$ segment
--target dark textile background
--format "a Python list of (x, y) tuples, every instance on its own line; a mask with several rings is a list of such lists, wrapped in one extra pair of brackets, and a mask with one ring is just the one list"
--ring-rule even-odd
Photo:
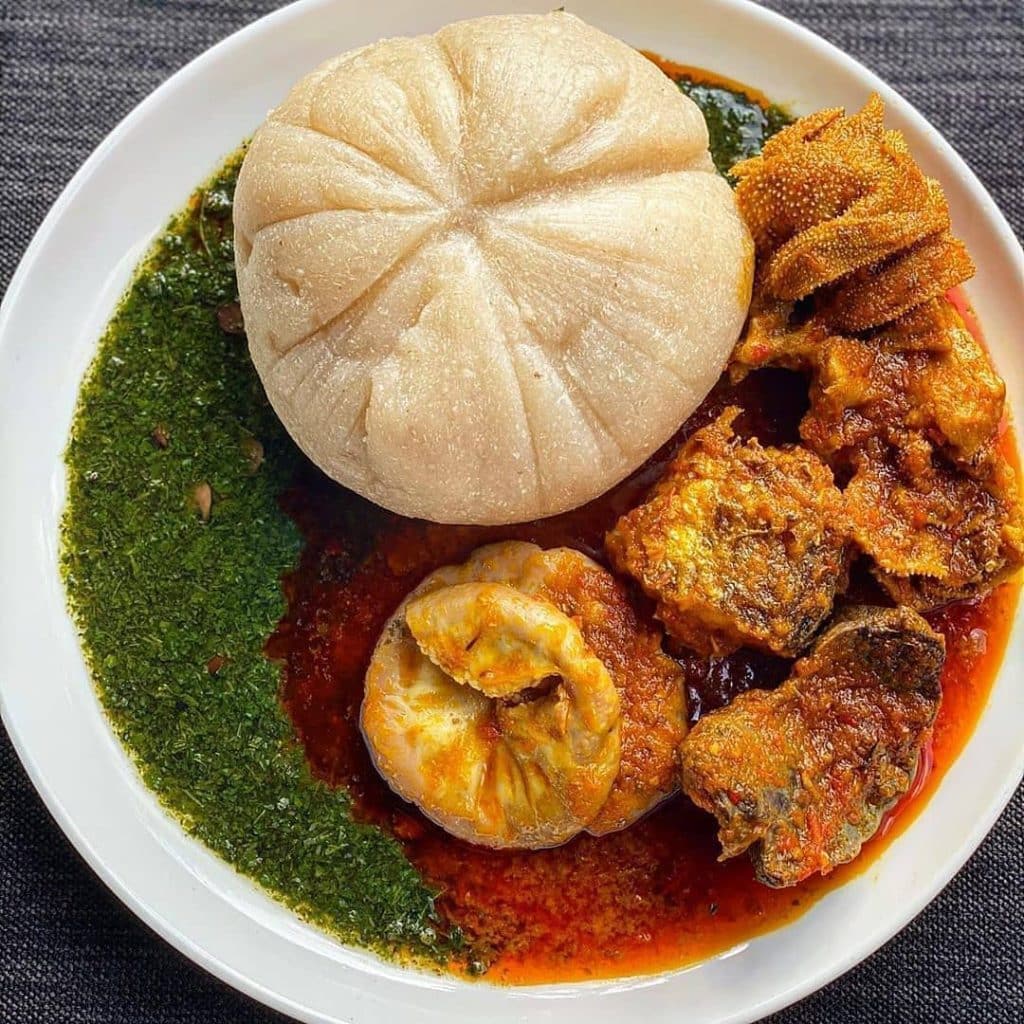
[[(214, 1024), (281, 1019), (204, 974), (147, 930), (92, 875), (48, 816), (0, 731), (0, 1021), (27, 1024), (151, 1022), (155, 1024)], [(4, 288), (32, 233), (68, 178), (108, 130), (158, 83), (207, 46), (277, 5), (271, 0), (0, 0), (0, 289)], [(772, 0), (770, 6), (816, 30), (876, 70), (921, 109), (977, 171), (1020, 235), (1024, 226), (1024, 174), (1021, 169), (1024, 116), (1024, 6), (1020, 0)], [(932, 1024), (1020, 1024), (1024, 1019), (1024, 795), (1020, 791), (991, 835), (950, 887), (904, 932), (848, 976), (772, 1020), (777, 1024), (911, 1021)], [(841, 933), (822, 940), (843, 943)]]

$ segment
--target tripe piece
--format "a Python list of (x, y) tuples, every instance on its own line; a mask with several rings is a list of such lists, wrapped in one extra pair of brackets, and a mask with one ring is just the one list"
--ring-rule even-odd
[(572, 549), (558, 547), (533, 556), (521, 585), (527, 592), (544, 596), (577, 622), (592, 651), (604, 662), (618, 691), (621, 711), (619, 771), (608, 798), (586, 829), (592, 834), (602, 835), (628, 826), (678, 789), (678, 747), (686, 731), (686, 708), (682, 672), (678, 663), (663, 652), (661, 631), (639, 617), (621, 580)]
[(789, 301), (804, 299), (838, 281), (840, 287), (825, 294), (820, 312), (835, 330), (858, 331), (890, 321), (913, 306), (943, 293), (974, 271), (961, 244), (948, 236), (949, 212), (939, 183), (925, 177), (910, 155), (902, 134), (884, 128), (884, 105), (875, 93), (858, 113), (845, 117), (840, 109), (827, 110), (795, 122), (767, 142), (762, 153), (735, 166), (732, 173), (738, 179), (737, 200), (754, 238), (759, 261), (764, 261), (763, 285), (766, 295)]
[(975, 270), (963, 244), (951, 235), (948, 206), (939, 183), (926, 177), (911, 157), (902, 134), (884, 127), (884, 105), (874, 94), (860, 112), (847, 116), (838, 107), (802, 118), (769, 140), (760, 155), (739, 163), (732, 172), (738, 180), (737, 201), (755, 240), (758, 268), (749, 322), (733, 356), (731, 368), (734, 377), (766, 364), (789, 366), (809, 356), (813, 363), (815, 345), (831, 335), (854, 335), (889, 323), (969, 278)]
[(623, 828), (678, 788), (678, 746), (687, 729), (681, 669), (661, 651), (659, 634), (639, 621), (622, 586), (605, 570), (577, 551), (563, 548), (546, 551), (527, 543), (505, 542), (480, 548), (464, 563), (437, 569), (407, 598), (386, 625), (371, 660), (361, 715), (362, 730), (378, 770), (394, 789), (452, 834), (479, 844), (502, 848), (541, 848), (562, 843), (584, 830), (599, 834)]

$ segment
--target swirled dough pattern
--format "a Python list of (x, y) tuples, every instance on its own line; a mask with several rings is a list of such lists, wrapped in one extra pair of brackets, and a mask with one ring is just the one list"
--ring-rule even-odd
[(298, 444), (330, 476), (394, 511), (446, 522), (504, 523), (550, 515), (584, 503), (623, 478), (669, 437), (711, 388), (738, 336), (750, 298), (753, 247), (727, 184), (714, 171), (701, 112), (657, 68), (629, 47), (565, 14), (479, 18), (448, 26), (433, 36), (388, 40), (332, 59), (303, 79), (256, 133), (240, 174), (234, 210), (239, 290), (252, 357), (275, 409)]

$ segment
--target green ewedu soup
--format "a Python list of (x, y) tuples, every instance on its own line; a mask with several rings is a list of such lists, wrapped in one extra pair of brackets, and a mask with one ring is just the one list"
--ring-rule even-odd
[[(462, 936), (436, 916), (433, 896), (390, 836), (353, 820), (348, 794), (313, 779), (278, 695), (278, 670), (262, 650), (285, 608), (280, 577), (295, 565), (302, 540), (277, 500), (303, 459), (269, 407), (240, 333), (234, 333), (230, 304), (237, 299), (231, 236), (231, 206), (242, 150), (194, 195), (151, 247), (103, 336), (81, 392), (66, 456), (69, 493), (62, 526), (62, 564), (70, 605), (103, 707), (145, 782), (191, 834), (309, 920), (347, 941), (436, 964), (465, 955)], [(716, 164), (723, 174), (736, 158), (751, 155), (786, 119), (734, 92), (681, 81), (680, 85), (706, 112)]]
[(774, 104), (763, 107), (742, 93), (720, 85), (695, 82), (681, 76), (676, 81), (681, 91), (692, 99), (702, 110), (708, 127), (710, 150), (717, 169), (726, 177), (734, 164), (760, 153), (765, 141), (793, 120), (783, 109)]
[[(302, 458), (273, 414), (250, 362), (244, 338), (220, 328), (216, 310), (236, 298), (230, 225), (232, 195), (242, 153), (234, 155), (154, 244), (108, 327), (82, 391), (67, 454), (69, 492), (63, 527), (63, 565), (70, 602), (104, 707), (145, 781), (198, 839), (302, 913), (344, 938), (390, 951), (401, 947), (437, 958), (448, 953), (458, 937), (440, 938), (434, 929), (432, 897), (393, 841), (378, 830), (352, 822), (347, 794), (313, 780), (278, 699), (278, 671), (262, 650), (285, 607), (279, 577), (295, 563), (301, 539), (276, 500)], [(208, 485), (212, 502), (206, 520), (195, 490)]]

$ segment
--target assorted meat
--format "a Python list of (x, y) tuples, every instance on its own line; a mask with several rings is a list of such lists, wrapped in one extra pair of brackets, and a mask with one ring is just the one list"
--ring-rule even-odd
[[(723, 859), (749, 851), (759, 880), (773, 887), (792, 885), (851, 860), (911, 784), (940, 703), (945, 641), (919, 614), (955, 600), (980, 597), (1024, 565), (1024, 523), (1014, 470), (1001, 449), (1005, 386), (947, 292), (974, 271), (965, 250), (951, 234), (942, 190), (915, 165), (900, 134), (884, 129), (882, 102), (874, 97), (854, 116), (830, 109), (798, 121), (767, 142), (762, 155), (735, 166), (737, 200), (756, 244), (757, 270), (749, 319), (729, 367), (736, 379), (769, 365), (801, 372), (808, 378), (808, 405), (796, 443), (770, 447), (737, 430), (740, 408), (731, 406), (684, 444), (644, 501), (624, 514), (605, 538), (607, 559), (636, 589), (576, 551), (509, 542), (478, 550), (466, 563), (434, 572), (399, 608), (380, 641), (368, 678), (362, 725), (378, 766), (394, 787), (453, 833), (487, 845), (535, 848), (560, 843), (585, 830), (599, 836), (631, 824), (678, 788), (717, 819)], [(776, 688), (748, 690), (700, 719), (688, 734), (681, 667), (662, 650), (662, 633), (649, 622), (646, 602), (673, 642), (710, 659), (747, 647), (798, 662)], [(863, 558), (892, 608), (847, 603), (850, 566)]]
[(881, 330), (860, 337), (830, 336), (803, 360), (803, 368), (813, 373), (809, 410), (801, 426), (801, 435), (807, 446), (829, 460), (844, 457), (874, 438), (899, 447), (913, 434), (923, 435), (952, 462), (977, 471), (993, 458), (992, 448), (1002, 419), (1005, 386), (953, 305), (946, 298), (925, 303)]
[(931, 300), (877, 333), (859, 337), (829, 337), (815, 351), (809, 409), (800, 426), (803, 442), (850, 479), (843, 495), (854, 545), (871, 560), (873, 574), (893, 599), (924, 611), (956, 599), (978, 596), (1017, 570), (1024, 559), (1024, 528), (1014, 471), (996, 447), (1003, 415), (1005, 387), (985, 353), (948, 299)]
[(803, 443), (848, 483), (843, 494), (854, 547), (869, 559), (876, 578), (893, 599), (922, 610), (983, 593), (1024, 565), (1024, 526), (1014, 471), (998, 448), (1006, 388), (946, 292), (974, 272), (962, 244), (950, 235), (948, 211), (940, 187), (917, 168), (900, 133), (884, 129), (882, 102), (874, 95), (860, 112), (846, 118), (840, 110), (824, 111), (796, 122), (767, 143), (762, 155), (737, 165), (737, 200), (754, 236), (759, 270), (748, 326), (734, 354), (731, 370), (738, 377), (758, 367), (777, 365), (804, 372), (810, 379), (810, 408), (801, 425)]
[(826, 110), (795, 123), (767, 143), (762, 154), (735, 167), (738, 202), (755, 240), (758, 268), (749, 320), (729, 367), (736, 378), (768, 365), (799, 371), (809, 380), (809, 407), (800, 425), (801, 448), (768, 449), (732, 435), (733, 409), (686, 445), (645, 504), (625, 515), (607, 537), (608, 556), (656, 601), (656, 612), (676, 640), (710, 655), (744, 644), (793, 655), (809, 644), (845, 588), (847, 561), (861, 555), (895, 608), (845, 607), (778, 689), (748, 691), (699, 721), (682, 745), (682, 785), (689, 798), (718, 817), (724, 857), (750, 849), (759, 879), (772, 886), (789, 885), (852, 859), (909, 784), (941, 698), (943, 641), (916, 612), (984, 594), (1024, 564), (1024, 525), (1014, 471), (999, 448), (1006, 388), (946, 292), (974, 272), (964, 246), (950, 235), (948, 211), (940, 187), (920, 172), (899, 133), (884, 130), (882, 102), (874, 96), (858, 114)]

